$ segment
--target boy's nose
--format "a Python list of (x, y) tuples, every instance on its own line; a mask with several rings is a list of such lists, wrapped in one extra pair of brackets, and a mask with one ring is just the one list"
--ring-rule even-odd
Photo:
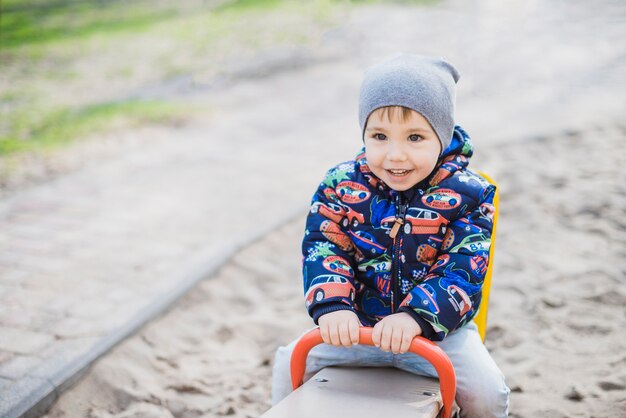
[(387, 159), (390, 161), (402, 161), (406, 160), (406, 154), (402, 146), (400, 145), (396, 145), (390, 144), (387, 154)]

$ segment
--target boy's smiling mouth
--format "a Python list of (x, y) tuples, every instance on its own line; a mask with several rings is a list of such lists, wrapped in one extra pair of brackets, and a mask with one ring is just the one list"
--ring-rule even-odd
[(402, 177), (407, 175), (414, 170), (402, 169), (386, 169), (387, 172), (393, 176), (400, 177)]

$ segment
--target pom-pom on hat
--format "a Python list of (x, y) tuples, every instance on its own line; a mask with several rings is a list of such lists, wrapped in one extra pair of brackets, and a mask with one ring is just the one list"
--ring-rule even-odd
[(372, 112), (382, 107), (391, 106), (401, 106), (412, 109), (420, 113), (428, 121), (438, 137), (442, 145), (442, 153), (450, 144), (454, 127), (455, 95), (455, 85), (460, 77), (459, 73), (451, 64), (440, 58), (436, 58), (411, 54), (400, 54), (369, 68), (366, 72), (360, 89), (359, 112), (359, 120), (363, 139), (367, 120)]

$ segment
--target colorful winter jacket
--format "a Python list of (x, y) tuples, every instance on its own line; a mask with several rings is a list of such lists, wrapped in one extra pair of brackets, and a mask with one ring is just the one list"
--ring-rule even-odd
[(405, 192), (392, 190), (369, 170), (363, 149), (354, 160), (342, 163), (328, 171), (312, 200), (302, 247), (305, 303), (316, 324), (321, 315), (341, 309), (354, 310), (364, 326), (371, 326), (387, 315), (401, 311), (411, 314), (422, 328), (423, 336), (432, 340), (441, 340), (451, 331), (469, 322), (475, 315), (480, 304), (482, 283), (487, 270), (494, 210), (493, 201), (495, 187), (466, 168), (473, 151), (470, 137), (457, 125), (450, 146), (446, 149), (432, 173), (424, 180)]

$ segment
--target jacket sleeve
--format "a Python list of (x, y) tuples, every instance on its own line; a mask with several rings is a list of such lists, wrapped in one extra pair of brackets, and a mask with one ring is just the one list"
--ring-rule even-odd
[(487, 270), (493, 223), (495, 186), (488, 185), (481, 189), (478, 197), (473, 200), (457, 219), (453, 220), (448, 226), (442, 247), (435, 262), (422, 282), (413, 288), (402, 303), (399, 310), (411, 314), (421, 326), (424, 337), (436, 341), (443, 340), (448, 333), (466, 324), (474, 317), (481, 302), (482, 286)]
[(346, 221), (346, 213), (337, 196), (328, 173), (326, 178), (320, 185), (313, 197), (311, 206), (307, 217), (305, 233), (302, 245), (303, 263), (303, 281), (306, 306), (316, 325), (320, 316), (338, 310), (354, 310), (354, 300), (356, 291), (354, 279), (355, 263), (354, 257), (356, 252), (351, 240), (342, 226)]

